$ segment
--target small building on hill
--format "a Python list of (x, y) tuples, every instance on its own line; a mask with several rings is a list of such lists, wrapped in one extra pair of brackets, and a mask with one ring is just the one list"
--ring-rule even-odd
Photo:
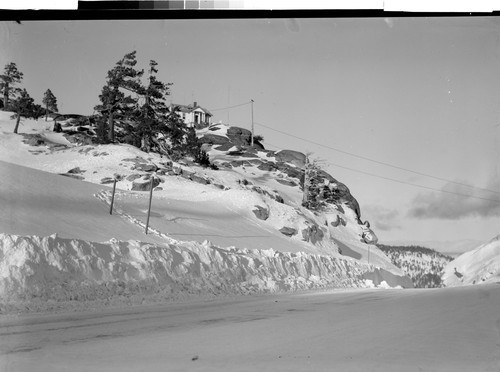
[(198, 105), (195, 101), (194, 103), (189, 105), (175, 104), (171, 104), (170, 109), (175, 111), (188, 127), (202, 128), (211, 125), (213, 115), (206, 109)]

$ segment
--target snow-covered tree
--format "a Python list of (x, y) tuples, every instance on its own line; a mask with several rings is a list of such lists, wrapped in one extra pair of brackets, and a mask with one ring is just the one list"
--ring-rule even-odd
[(14, 129), (14, 133), (18, 134), (19, 123), (20, 125), (21, 116), (30, 117), (34, 116), (34, 110), (36, 109), (33, 98), (29, 95), (25, 88), (23, 89), (18, 97), (12, 100), (10, 104), (10, 109), (15, 112), (16, 124)]
[(9, 109), (9, 100), (19, 92), (19, 88), (15, 86), (20, 83), (23, 77), (23, 73), (17, 69), (17, 65), (13, 62), (11, 62), (4, 67), (4, 71), (2, 75), (0, 75), (0, 89), (3, 94), (3, 107), (4, 111)]
[(47, 90), (44, 94), (42, 101), (42, 102), (45, 106), (45, 121), (47, 121), (49, 110), (53, 112), (58, 112), (57, 101), (56, 97), (54, 95), (49, 88)]

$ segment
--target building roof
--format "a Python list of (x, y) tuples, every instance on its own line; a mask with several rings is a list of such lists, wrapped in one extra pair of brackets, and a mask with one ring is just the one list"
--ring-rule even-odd
[(205, 114), (207, 114), (211, 116), (214, 116), (208, 110), (196, 104), (196, 102), (193, 104), (188, 105), (176, 104), (171, 104), (171, 108), (172, 107), (178, 108), (177, 112), (178, 111), (185, 113), (189, 113), (199, 108), (205, 112)]

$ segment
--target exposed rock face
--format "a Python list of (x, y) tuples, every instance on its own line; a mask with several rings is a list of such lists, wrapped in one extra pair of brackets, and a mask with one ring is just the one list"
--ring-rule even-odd
[(61, 173), (60, 175), (73, 178), (80, 180), (84, 180), (85, 178), (82, 176), (77, 174), (69, 173)]
[(154, 172), (158, 170), (158, 168), (157, 166), (153, 164), (143, 163), (136, 163), (136, 165), (131, 169), (141, 170), (139, 171), (148, 172)]
[(67, 173), (72, 174), (79, 174), (83, 172), (79, 167), (74, 167), (76, 168), (73, 168), (67, 171)]
[(294, 182), (289, 180), (283, 179), (281, 179), (277, 178), (276, 181), (284, 185), (293, 187), (298, 185)]
[(101, 179), (100, 183), (103, 184), (107, 184), (114, 183), (114, 178), (110, 177), (105, 177)]
[(341, 223), (341, 219), (339, 215), (337, 215), (335, 220), (330, 222), (331, 226), (336, 227), (338, 227)]
[(227, 131), (227, 135), (232, 143), (236, 145), (240, 145), (249, 146), (251, 143), (251, 131), (243, 128), (237, 127), (229, 127)]
[(210, 181), (202, 177), (195, 174), (192, 174), (190, 178), (193, 181), (202, 184), (210, 184)]
[(142, 177), (141, 175), (137, 174), (132, 174), (127, 177), (126, 178), (127, 181), (131, 181), (131, 182), (137, 179)]
[(269, 210), (260, 206), (256, 205), (255, 206), (256, 209), (255, 209), (252, 211), (256, 216), (258, 219), (263, 220), (267, 220), (269, 217)]
[(266, 190), (265, 190), (258, 186), (252, 186), (252, 190), (260, 194), (266, 195), (270, 197), (272, 199), (282, 204), (284, 203), (284, 201), (277, 191), (270, 192)]
[[(149, 180), (142, 179), (140, 180), (135, 180), (132, 184), (132, 191), (150, 191), (151, 189), (151, 181)], [(157, 187), (160, 183), (160, 179), (158, 177), (154, 177), (153, 184), (153, 188)]]
[(208, 133), (201, 137), (198, 141), (201, 143), (206, 143), (214, 145), (222, 145), (230, 142), (228, 138), (223, 136)]
[[(251, 145), (251, 137), (252, 135), (250, 130), (243, 128), (232, 126), (227, 129), (227, 137), (210, 133), (204, 134), (198, 141), (203, 144), (221, 145), (217, 150), (223, 151), (227, 151), (233, 146), (242, 146), (246, 147)], [(254, 148), (264, 149), (264, 147), (258, 142), (254, 141)]]
[(281, 162), (285, 162), (296, 165), (298, 167), (302, 168), (305, 166), (306, 156), (302, 153), (297, 151), (291, 150), (282, 150), (275, 153), (276, 160)]
[(20, 134), (24, 137), (23, 142), (31, 146), (41, 146), (46, 144), (46, 142), (44, 138), (39, 134), (26, 134), (22, 133), (24, 134)]
[(279, 231), (283, 234), (290, 237), (297, 234), (297, 230), (293, 228), (288, 227), (284, 226), (286, 227), (282, 227)]
[(322, 240), (324, 236), (324, 233), (320, 226), (314, 224), (303, 230), (302, 231), (303, 240), (311, 242), (312, 244), (316, 244), (317, 242)]

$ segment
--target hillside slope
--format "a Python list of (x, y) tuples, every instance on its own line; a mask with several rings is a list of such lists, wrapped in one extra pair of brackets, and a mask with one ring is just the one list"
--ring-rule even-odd
[[(16, 136), (7, 130), (13, 123), (1, 112), (0, 123), (0, 182), (3, 209), (0, 213), (0, 231), (3, 235), (2, 268), (3, 288), (13, 298), (19, 298), (20, 290), (28, 297), (30, 276), (37, 277), (48, 270), (43, 261), (61, 270), (55, 277), (74, 286), (97, 285), (122, 278), (108, 257), (115, 244), (121, 247), (140, 246), (142, 250), (182, 249), (187, 245), (190, 252), (203, 246), (205, 256), (213, 257), (206, 250), (230, 251), (243, 259), (236, 266), (241, 274), (230, 274), (243, 279), (235, 283), (241, 293), (249, 271), (248, 262), (258, 261), (259, 280), (279, 282), (284, 275), (291, 284), (286, 286), (266, 284), (253, 287), (257, 291), (306, 288), (317, 286), (376, 285), (411, 286), (411, 284), (376, 246), (367, 244), (362, 238), (368, 227), (361, 223), (359, 206), (346, 187), (328, 175), (330, 186), (336, 190), (337, 199), (323, 212), (313, 212), (301, 206), (300, 169), (295, 159), (288, 159), (290, 153), (276, 153), (260, 149), (246, 152), (237, 146), (224, 150), (217, 146), (205, 145), (219, 170), (199, 167), (187, 159), (181, 162), (174, 162), (156, 153), (145, 153), (129, 145), (89, 145), (74, 143), (75, 138), (51, 131), (50, 123), (25, 120), (21, 129), (24, 133)], [(273, 264), (266, 266), (266, 258), (278, 254), (281, 267), (289, 267), (297, 258), (304, 261), (295, 272), (285, 269), (277, 274), (280, 279), (273, 279)], [(196, 258), (187, 260), (196, 264), (186, 269), (188, 263), (174, 262), (184, 268), (184, 278), (199, 275), (200, 267), (220, 264)], [(166, 264), (151, 268), (153, 258), (148, 256), (136, 264), (129, 257), (132, 266), (150, 270), (157, 286), (159, 271), (164, 273)], [(144, 233), (151, 181), (154, 187), (152, 209), (148, 234)], [(330, 267), (344, 267), (338, 273), (329, 275), (327, 269), (314, 269), (318, 259), (322, 262), (338, 262)], [(54, 244), (69, 253), (67, 257), (39, 260), (56, 248)], [(107, 262), (109, 272), (96, 277), (89, 274), (96, 270), (96, 262)], [(96, 247), (86, 259), (73, 248), (78, 245)], [(10, 242), (22, 242), (26, 255), (16, 256)], [(109, 214), (114, 178), (117, 182), (113, 213)], [(11, 267), (13, 261), (32, 269), (17, 271)], [(81, 269), (86, 273), (73, 284), (73, 273)], [(62, 262), (81, 262), (77, 268)], [(198, 292), (203, 284), (185, 290)], [(212, 277), (222, 273), (214, 269)], [(135, 282), (137, 277), (124, 276)], [(222, 261), (234, 260), (223, 256)]]
[(486, 243), (471, 251), (466, 252), (452, 261), (444, 268), (443, 281), (446, 286), (456, 286), (480, 284), (495, 283), (500, 283), (500, 234)]
[(443, 286), (441, 277), (445, 266), (452, 260), (452, 258), (428, 248), (417, 246), (393, 246), (378, 244), (379, 248), (390, 257), (392, 263), (403, 270), (411, 279), (416, 288), (434, 288)]

